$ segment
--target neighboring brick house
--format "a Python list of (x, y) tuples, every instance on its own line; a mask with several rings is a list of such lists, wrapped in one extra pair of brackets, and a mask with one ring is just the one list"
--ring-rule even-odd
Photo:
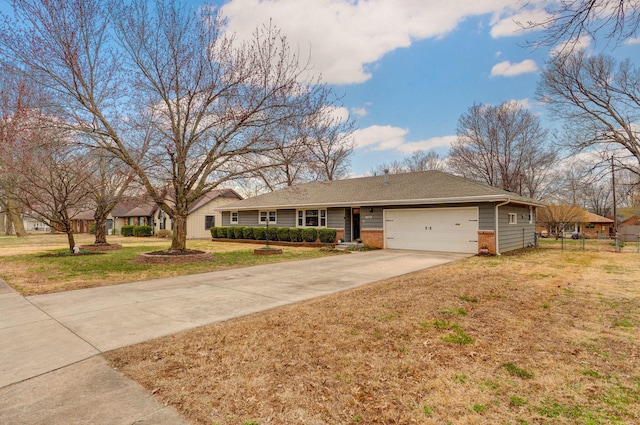
[(439, 171), (417, 172), (302, 184), (229, 204), (220, 208), (223, 226), (256, 226), (267, 225), (277, 227), (308, 227), (336, 229), (337, 237), (348, 242), (360, 240), (367, 245), (386, 248), (475, 253), (485, 246), (493, 253), (500, 253), (532, 245), (535, 241), (536, 207), (543, 206), (540, 202), (493, 187)]

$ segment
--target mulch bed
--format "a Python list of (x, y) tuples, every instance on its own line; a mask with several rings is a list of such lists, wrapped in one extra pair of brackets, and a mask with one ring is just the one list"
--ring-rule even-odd
[(135, 260), (131, 262), (138, 264), (179, 264), (202, 261), (210, 261), (214, 259), (213, 255), (211, 253), (197, 250), (189, 250), (171, 251), (166, 250), (162, 251), (158, 251), (143, 253)]

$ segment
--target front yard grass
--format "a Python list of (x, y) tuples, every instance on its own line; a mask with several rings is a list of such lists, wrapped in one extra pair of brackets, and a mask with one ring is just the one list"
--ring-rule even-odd
[[(32, 295), (108, 285), (165, 277), (199, 273), (278, 262), (314, 258), (331, 254), (314, 248), (285, 247), (281, 256), (253, 256), (253, 250), (260, 245), (232, 243), (214, 242), (207, 240), (196, 240), (188, 241), (188, 248), (212, 252), (214, 259), (209, 261), (181, 264), (154, 265), (133, 263), (140, 253), (165, 249), (170, 245), (170, 240), (157, 238), (113, 237), (108, 239), (109, 243), (118, 243), (124, 245), (121, 250), (109, 251), (99, 254), (55, 257), (43, 255), (66, 251), (66, 235), (35, 235), (24, 238), (0, 238), (0, 277), (24, 295)], [(93, 243), (92, 235), (76, 235), (78, 245)]]
[[(371, 424), (620, 424), (640, 423), (640, 255), (636, 253), (580, 252), (540, 249), (502, 257), (475, 257), (336, 294), (209, 326), (107, 353), (111, 364), (146, 387), (164, 404), (171, 404), (194, 424), (344, 424), (357, 422)], [(446, 338), (455, 326), (471, 339), (464, 343)]]

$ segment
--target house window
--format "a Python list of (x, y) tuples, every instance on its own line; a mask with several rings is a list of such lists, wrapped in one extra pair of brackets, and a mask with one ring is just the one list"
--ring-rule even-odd
[(587, 223), (585, 226), (585, 228), (590, 229), (595, 229), (595, 224), (593, 223)]
[(166, 228), (166, 218), (163, 211), (161, 209), (158, 214), (159, 226), (160, 230), (165, 230)]
[(262, 224), (267, 224), (267, 218), (269, 224), (276, 224), (277, 222), (277, 215), (276, 211), (260, 211), (259, 214), (259, 223)]
[(509, 219), (508, 223), (511, 224), (517, 224), (517, 214), (515, 213), (509, 213), (508, 215)]
[(205, 230), (208, 230), (215, 226), (215, 216), (205, 216)]
[(327, 223), (327, 213), (326, 209), (310, 209), (308, 210), (298, 210), (297, 215), (297, 223), (298, 227), (326, 227)]
[(232, 211), (230, 214), (230, 223), (233, 224), (238, 224), (238, 212), (236, 211)]
[(529, 210), (528, 221), (529, 224), (533, 224), (533, 207), (531, 206), (529, 206)]

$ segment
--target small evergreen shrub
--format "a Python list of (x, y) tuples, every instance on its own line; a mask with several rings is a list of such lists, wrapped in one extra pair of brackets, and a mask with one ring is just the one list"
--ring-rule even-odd
[(215, 229), (217, 239), (218, 238), (227, 238), (227, 228), (225, 227), (216, 227), (218, 228), (213, 228), (211, 229)]
[(235, 239), (235, 227), (231, 226), (226, 228), (226, 237), (230, 239)]
[(319, 229), (318, 232), (318, 237), (321, 243), (331, 243), (335, 242), (337, 233), (335, 229)]
[(91, 234), (95, 234), (96, 230), (96, 224), (95, 222), (91, 224), (89, 229), (89, 233)]
[(235, 227), (234, 230), (234, 235), (235, 239), (244, 239), (244, 227)]
[(272, 241), (277, 241), (278, 239), (277, 234), (278, 228), (274, 227), (270, 227), (267, 229), (268, 235), (268, 239)]
[(290, 241), (290, 228), (286, 228), (282, 227), (284, 228), (278, 228), (277, 231), (277, 237), (279, 241)]
[(243, 239), (251, 240), (255, 239), (254, 234), (254, 228), (250, 227), (245, 227), (243, 230)]
[[(157, 237), (162, 238), (170, 238), (171, 236), (171, 231), (167, 229), (162, 229), (157, 231)], [(213, 231), (212, 234), (213, 236)]]
[(149, 237), (153, 235), (153, 228), (150, 226), (134, 226), (133, 231), (133, 235), (139, 237)]
[(306, 228), (302, 230), (302, 237), (305, 242), (315, 242), (317, 238), (317, 233), (316, 229), (312, 228)]
[(129, 237), (127, 236), (132, 236), (134, 235), (133, 230), (134, 230), (134, 226), (130, 225), (125, 225), (127, 226), (122, 226), (121, 231), (122, 236)]
[(266, 235), (265, 228), (259, 227), (255, 227), (254, 229), (253, 227), (253, 232), (255, 240), (264, 240), (266, 239)]
[(290, 228), (289, 231), (289, 237), (291, 242), (302, 242), (302, 229), (296, 228)]

